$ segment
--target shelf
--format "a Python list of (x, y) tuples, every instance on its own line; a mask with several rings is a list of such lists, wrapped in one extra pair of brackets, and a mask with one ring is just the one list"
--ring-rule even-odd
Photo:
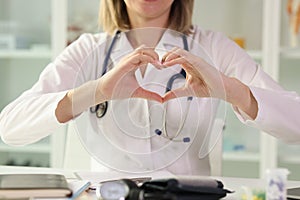
[[(283, 47), (285, 48), (281, 48), (280, 53), (281, 57), (285, 58), (294, 59), (300, 59), (300, 48), (291, 48)], [(254, 59), (262, 59), (262, 51), (260, 50), (246, 50), (247, 53)]]
[(258, 60), (262, 59), (262, 51), (260, 50), (246, 50), (246, 51), (253, 59), (257, 59)]
[(296, 164), (299, 165), (300, 163), (300, 161), (299, 156), (295, 155), (285, 155), (283, 156), (279, 156), (279, 162), (282, 163)]
[(280, 53), (282, 57), (292, 59), (300, 59), (300, 48), (293, 48), (283, 47), (285, 48), (281, 48)]
[(3, 144), (0, 144), (0, 152), (6, 152), (23, 153), (50, 153), (51, 151), (50, 145), (45, 143), (43, 144), (35, 144), (21, 147), (17, 147), (7, 146)]
[(13, 50), (0, 50), (0, 58), (6, 58), (23, 59), (51, 59), (52, 55), (52, 52), (49, 50)]
[[(4, 4), (0, 1), (0, 21), (5, 22), (0, 24), (1, 40), (0, 56), (1, 86), (0, 90), (5, 98), (1, 100), (2, 105), (6, 105), (10, 97), (16, 96), (31, 86), (44, 68), (52, 59), (60, 54), (64, 49), (67, 42), (67, 21), (68, 17), (67, 0), (35, 0), (31, 1), (11, 0), (3, 0)], [(48, 137), (46, 141), (40, 141), (34, 144), (19, 147), (9, 146), (5, 144), (0, 140), (0, 164), (4, 163), (8, 163), (13, 159), (15, 164), (24, 163), (29, 156), (33, 163), (38, 163), (38, 165), (55, 167), (58, 168), (63, 166), (63, 157), (62, 152), (64, 148), (64, 141), (52, 143), (51, 138), (55, 136), (56, 139), (64, 138), (65, 126), (59, 131), (63, 134), (54, 134)], [(86, 2), (82, 1), (81, 5), (77, 2), (73, 4), (78, 6), (81, 13), (81, 6)], [(78, 19), (85, 14), (78, 13)], [(26, 78), (20, 81), (20, 76)], [(25, 68), (18, 69), (21, 65)]]
[(254, 162), (258, 162), (260, 161), (260, 157), (259, 153), (255, 152), (235, 151), (237, 152), (224, 152), (223, 155), (223, 160), (226, 161), (239, 161)]

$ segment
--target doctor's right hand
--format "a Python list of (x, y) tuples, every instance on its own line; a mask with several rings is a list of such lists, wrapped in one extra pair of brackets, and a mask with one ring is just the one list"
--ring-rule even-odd
[(149, 48), (144, 46), (141, 46), (135, 50), (121, 59), (117, 65), (104, 75), (98, 79), (98, 86), (96, 92), (96, 98), (97, 104), (109, 100), (119, 99), (134, 98), (144, 98), (150, 100), (154, 100), (162, 103), (162, 97), (156, 93), (146, 90), (139, 85), (136, 79), (135, 75), (135, 71), (139, 68), (146, 67), (148, 63), (150, 63), (157, 68), (161, 70), (162, 66), (160, 62), (158, 54), (154, 50), (153, 48)]
[(64, 123), (72, 119), (90, 107), (104, 102), (110, 100), (132, 98), (144, 98), (150, 100), (154, 100), (160, 102), (164, 101), (162, 97), (156, 93), (143, 89), (138, 83), (135, 76), (135, 71), (139, 68), (145, 67), (149, 62), (159, 69), (163, 68), (158, 55), (153, 48), (148, 48), (144, 46), (141, 46), (122, 58), (116, 66), (97, 80), (87, 82), (80, 86), (67, 92), (63, 99), (59, 102), (55, 112), (57, 119), (60, 123)]

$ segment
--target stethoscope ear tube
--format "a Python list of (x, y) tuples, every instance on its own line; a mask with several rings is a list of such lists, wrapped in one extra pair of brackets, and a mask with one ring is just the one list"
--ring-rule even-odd
[(176, 79), (181, 79), (179, 78), (184, 79), (186, 78), (186, 74), (185, 70), (181, 69), (180, 73), (178, 73), (172, 76), (171, 77), (167, 83), (166, 89), (165, 92), (166, 93), (170, 91), (171, 91), (172, 87), (173, 84)]
[(109, 61), (112, 50), (118, 37), (121, 32), (119, 29), (115, 34), (109, 47), (107, 53), (106, 51), (106, 56), (103, 63), (102, 76), (107, 72), (108, 65), (108, 61)]
[[(122, 32), (118, 30), (115, 34), (110, 45), (106, 54), (106, 56), (103, 63), (102, 76), (107, 72), (108, 64), (109, 59), (113, 48), (118, 37), (118, 35)], [(108, 107), (108, 103), (106, 100), (105, 102), (98, 104), (93, 108), (92, 106), (90, 109), (91, 113), (96, 113), (97, 118), (101, 118), (106, 114)]]

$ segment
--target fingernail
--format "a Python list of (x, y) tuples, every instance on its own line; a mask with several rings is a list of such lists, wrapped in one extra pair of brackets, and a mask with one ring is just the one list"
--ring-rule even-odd
[(161, 69), (163, 68), (162, 64), (158, 61), (154, 61), (150, 64), (153, 64), (156, 68)]
[(159, 61), (155, 60), (154, 59), (154, 63), (158, 65), (162, 65), (161, 64)]

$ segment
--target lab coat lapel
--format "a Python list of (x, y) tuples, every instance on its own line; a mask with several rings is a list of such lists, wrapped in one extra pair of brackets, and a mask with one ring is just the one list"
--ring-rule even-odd
[[(111, 105), (110, 109), (115, 115), (113, 120), (116, 124), (116, 131), (121, 130), (126, 132), (129, 134), (119, 133), (122, 135), (119, 139), (115, 137), (113, 140), (115, 141), (125, 149), (130, 152), (140, 152), (147, 153), (151, 152), (150, 144), (148, 139), (145, 139), (150, 137), (149, 125), (149, 117), (148, 105), (147, 101), (143, 99), (138, 99), (131, 99), (117, 100), (113, 101), (110, 105)], [(131, 53), (134, 49), (128, 40), (125, 33), (121, 32), (118, 40), (115, 44), (115, 46), (112, 50), (110, 58), (115, 68), (121, 58)], [(137, 80), (139, 83), (140, 78), (137, 76)], [(145, 160), (141, 162), (150, 162)]]
[(161, 39), (158, 45), (158, 47), (163, 47), (168, 51), (175, 47), (184, 48), (183, 45), (183, 41), (181, 35), (181, 34), (171, 30), (166, 30)]
[[(115, 44), (115, 48), (113, 48), (110, 58), (112, 60), (113, 64), (115, 67), (120, 60), (123, 57), (134, 51), (134, 49), (132, 45), (130, 43), (125, 33), (123, 32), (121, 33), (120, 34), (119, 41)], [(140, 71), (138, 69), (135, 73), (137, 81), (141, 86), (143, 83), (143, 78)]]
[[(154, 91), (161, 95), (165, 94), (165, 88), (167, 83), (172, 75), (179, 73), (180, 73), (181, 69), (181, 65), (178, 65), (160, 70), (157, 69), (151, 65), (148, 65), (146, 73), (144, 77), (143, 81), (149, 90)], [(174, 34), (173, 31), (166, 30), (161, 39), (156, 47), (156, 51), (159, 55), (160, 61), (164, 55), (174, 47), (178, 47), (183, 48), (183, 44), (181, 36), (177, 34)]]
[(115, 43), (115, 46), (112, 50), (110, 57), (110, 58), (114, 64), (114, 66), (116, 65), (121, 58), (130, 53), (134, 50), (132, 46), (128, 40), (124, 32), (121, 32), (118, 40), (120, 40)]

